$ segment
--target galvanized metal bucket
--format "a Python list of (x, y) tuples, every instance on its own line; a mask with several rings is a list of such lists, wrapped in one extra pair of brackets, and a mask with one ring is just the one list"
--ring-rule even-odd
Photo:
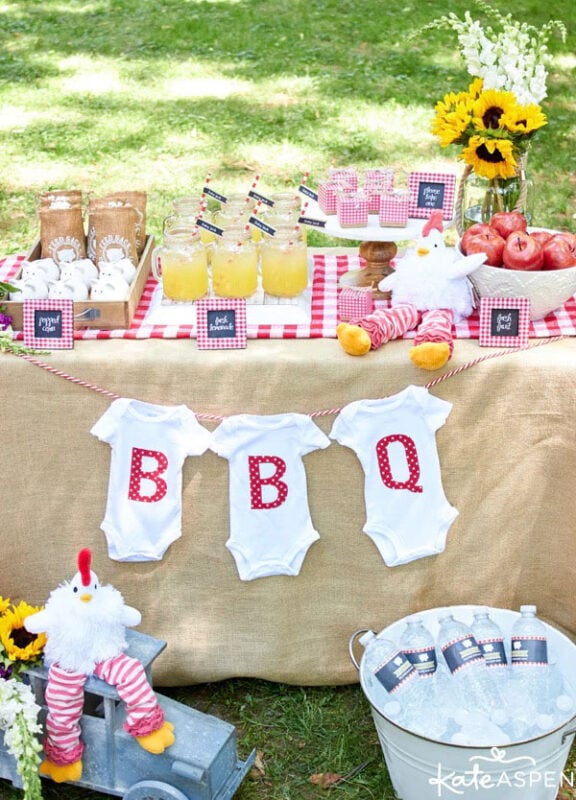
[[(414, 733), (387, 718), (370, 695), (369, 685), (365, 679), (363, 656), (359, 664), (354, 652), (357, 639), (365, 630), (353, 632), (349, 642), (350, 657), (358, 670), (362, 689), (369, 703), (382, 750), (395, 792), (401, 800), (437, 800), (441, 798), (453, 798), (497, 800), (555, 800), (559, 786), (576, 786), (576, 770), (567, 771), (566, 762), (576, 731), (576, 714), (558, 727), (540, 736), (501, 747), (470, 747), (427, 738)], [(548, 645), (562, 665), (564, 676), (576, 676), (576, 647), (564, 634), (547, 624)], [(520, 616), (517, 612), (492, 608), (489, 612), (508, 638), (514, 621)], [(438, 632), (438, 615), (443, 609), (432, 609), (418, 613), (435, 637)], [(471, 624), (475, 607), (467, 605), (448, 608), (457, 619)], [(405, 627), (403, 618), (383, 630), (387, 638), (398, 641)]]

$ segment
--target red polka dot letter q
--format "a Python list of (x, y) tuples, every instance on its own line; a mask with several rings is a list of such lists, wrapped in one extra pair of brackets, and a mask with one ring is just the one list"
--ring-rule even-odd
[[(423, 492), (423, 487), (418, 482), (420, 475), (420, 468), (415, 441), (410, 437), (404, 434), (394, 434), (381, 438), (376, 445), (376, 452), (379, 470), (382, 481), (384, 485), (391, 489), (407, 489), (412, 492), (419, 493)], [(388, 448), (393, 442), (398, 442), (403, 445), (405, 452), (409, 475), (407, 479), (402, 481), (394, 480), (392, 473), (392, 467), (390, 461)]]

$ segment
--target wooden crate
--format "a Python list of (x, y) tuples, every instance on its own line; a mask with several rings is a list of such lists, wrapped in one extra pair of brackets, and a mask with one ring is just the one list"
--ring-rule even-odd
[[(128, 299), (124, 301), (117, 301), (113, 300), (96, 302), (86, 301), (74, 302), (75, 329), (87, 328), (104, 330), (129, 328), (140, 300), (151, 269), (151, 258), (154, 247), (154, 237), (150, 235), (146, 239), (146, 243), (139, 262), (136, 275), (131, 287)], [(2, 302), (6, 307), (6, 313), (12, 317), (12, 327), (16, 330), (23, 330), (23, 303), (16, 301)], [(38, 239), (26, 256), (26, 260), (31, 261), (38, 260), (41, 256), (41, 246)], [(15, 277), (21, 277), (19, 272)]]

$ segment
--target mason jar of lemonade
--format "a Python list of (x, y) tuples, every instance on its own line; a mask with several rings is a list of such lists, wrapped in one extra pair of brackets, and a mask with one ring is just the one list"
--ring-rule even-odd
[[(164, 232), (173, 228), (192, 227), (196, 227), (196, 220), (200, 216), (207, 222), (212, 222), (212, 213), (200, 202), (199, 198), (192, 196), (181, 196), (172, 199), (172, 213), (164, 220), (163, 227)], [(201, 241), (206, 245), (212, 244), (216, 238), (215, 234), (203, 228), (199, 228)]]
[(151, 263), (153, 274), (161, 282), (164, 296), (168, 299), (177, 302), (192, 302), (204, 296), (208, 290), (208, 267), (206, 249), (200, 237), (199, 230), (192, 227), (181, 226), (167, 229), (164, 233), (162, 245), (155, 248), (152, 254)]
[(274, 236), (264, 238), (261, 245), (261, 263), (262, 285), (264, 292), (269, 295), (286, 298), (295, 297), (303, 292), (308, 284), (308, 270), (307, 247), (302, 235), (302, 230), (298, 226), (288, 225), (279, 225)]
[(250, 229), (233, 227), (224, 230), (223, 235), (218, 237), (212, 259), (212, 286), (214, 294), (221, 297), (247, 298), (256, 292), (258, 281), (258, 254), (256, 245), (252, 239)]

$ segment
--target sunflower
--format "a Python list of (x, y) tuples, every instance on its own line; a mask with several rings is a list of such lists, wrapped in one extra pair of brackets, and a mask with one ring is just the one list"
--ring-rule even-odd
[(10, 604), (10, 600), (6, 599), (1, 596), (0, 597), (0, 615), (4, 614), (5, 611), (9, 608)]
[(33, 607), (23, 601), (6, 611), (0, 619), (0, 641), (4, 648), (5, 654), (10, 661), (22, 661), (26, 662), (35, 660), (41, 653), (46, 642), (46, 637), (43, 633), (38, 635), (29, 633), (24, 626), (24, 622), (27, 617), (41, 610), (41, 607)]
[(473, 168), (477, 175), (491, 180), (497, 178), (510, 178), (515, 176), (517, 165), (514, 152), (514, 145), (510, 140), (489, 138), (477, 135), (471, 137), (460, 157)]
[(432, 131), (440, 140), (441, 146), (445, 147), (449, 145), (465, 141), (464, 135), (471, 122), (472, 100), (469, 94), (465, 92), (447, 94), (435, 107), (436, 116), (432, 124)]
[(536, 104), (519, 105), (513, 110), (508, 111), (502, 114), (501, 121), (501, 125), (513, 134), (527, 135), (532, 133), (547, 124), (547, 117), (542, 111), (540, 106)]
[(474, 126), (480, 132), (489, 130), (492, 131), (502, 128), (502, 116), (507, 115), (515, 118), (519, 109), (515, 96), (512, 92), (490, 89), (481, 92), (475, 101), (472, 110)]

